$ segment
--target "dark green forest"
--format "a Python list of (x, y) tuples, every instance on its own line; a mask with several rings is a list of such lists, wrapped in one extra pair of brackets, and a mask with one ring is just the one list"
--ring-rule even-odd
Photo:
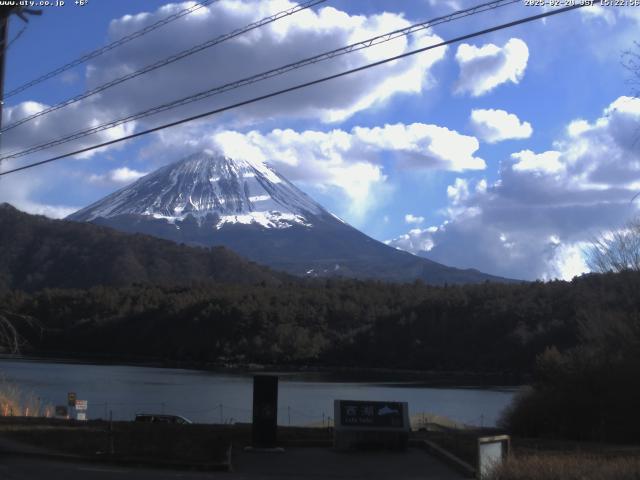
[(233, 252), (222, 247), (204, 248), (190, 247), (144, 235), (124, 234), (108, 228), (75, 222), (54, 220), (21, 212), (7, 204), (0, 204), (0, 289), (15, 289), (34, 292), (48, 287), (63, 288), (86, 288), (98, 285), (123, 286), (138, 282), (179, 284), (194, 281), (210, 281), (240, 283), (278, 283), (287, 275), (277, 273), (244, 259)]
[(248, 363), (393, 368), (437, 371), (501, 372), (516, 376), (532, 372), (538, 355), (553, 347), (562, 353), (580, 345), (585, 325), (606, 325), (610, 317), (640, 310), (640, 273), (628, 272), (619, 274), (589, 275), (567, 282), (500, 284), (434, 287), (417, 282), (403, 285), (340, 279), (287, 281), (276, 285), (195, 284), (181, 287), (137, 284), (129, 287), (95, 287), (86, 290), (47, 289), (34, 293), (11, 290), (0, 294), (1, 309), (17, 318), (27, 318), (40, 327), (23, 329), (23, 335), (28, 342), (24, 352), (75, 355), (99, 355), (207, 365), (250, 364)]
[(504, 416), (503, 423), (509, 430), (522, 436), (567, 438), (603, 442), (624, 442), (637, 443), (640, 430), (640, 339), (640, 312), (637, 306), (625, 309), (623, 305), (607, 310), (597, 309), (578, 323), (576, 346), (562, 350), (554, 346), (549, 347), (537, 357), (532, 385), (520, 393)]

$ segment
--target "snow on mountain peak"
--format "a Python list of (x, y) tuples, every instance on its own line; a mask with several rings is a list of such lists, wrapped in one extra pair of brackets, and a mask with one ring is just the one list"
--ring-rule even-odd
[(267, 228), (285, 228), (293, 225), (312, 226), (309, 217), (328, 214), (322, 207), (270, 167), (263, 163), (246, 160), (234, 160), (209, 151), (204, 151), (159, 169), (141, 178), (132, 184), (71, 215), (68, 219), (80, 221), (91, 221), (101, 217), (109, 218), (121, 215), (139, 215), (168, 220), (171, 224), (190, 215), (201, 222), (210, 215), (217, 220), (216, 229), (231, 224), (255, 224)]

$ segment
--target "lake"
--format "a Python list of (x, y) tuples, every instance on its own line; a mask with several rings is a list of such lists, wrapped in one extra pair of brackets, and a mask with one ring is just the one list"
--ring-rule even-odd
[[(252, 374), (225, 373), (193, 370), (133, 366), (76, 364), (18, 360), (0, 360), (0, 375), (24, 392), (39, 398), (50, 406), (67, 404), (67, 392), (75, 392), (78, 399), (88, 400), (88, 419), (107, 418), (111, 412), (116, 420), (132, 420), (137, 413), (166, 413), (182, 415), (196, 422), (207, 423), (249, 422), (251, 418), (252, 398)], [(494, 425), (504, 407), (509, 404), (515, 392), (515, 388), (445, 388), (427, 387), (410, 381), (399, 381), (389, 374), (381, 375), (374, 379), (345, 381), (329, 374), (288, 373), (280, 375), (278, 423), (282, 425), (296, 425), (323, 424), (333, 415), (333, 399), (407, 401), (409, 405), (410, 414), (425, 412), (445, 416), (462, 423), (487, 426)]]

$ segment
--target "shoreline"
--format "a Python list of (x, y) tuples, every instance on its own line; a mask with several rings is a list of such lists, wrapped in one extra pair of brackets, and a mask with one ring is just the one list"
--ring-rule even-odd
[(516, 389), (530, 383), (530, 374), (517, 375), (511, 372), (480, 372), (395, 369), (391, 368), (300, 365), (240, 364), (205, 364), (198, 362), (161, 361), (156, 359), (106, 356), (74, 355), (63, 355), (59, 354), (22, 355), (0, 354), (0, 365), (3, 360), (36, 363), (52, 363), (78, 365), (120, 366), (191, 370), (240, 375), (250, 375), (264, 373), (276, 374), (283, 379), (306, 376), (299, 381), (314, 381), (314, 375), (326, 381), (337, 382), (343, 381), (387, 384), (399, 386), (409, 386), (463, 388), (501, 389), (510, 390)]

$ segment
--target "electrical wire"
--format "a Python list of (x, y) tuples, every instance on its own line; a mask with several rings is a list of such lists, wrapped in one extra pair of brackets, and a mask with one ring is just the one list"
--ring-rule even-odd
[(66, 71), (101, 55), (105, 53), (153, 31), (183, 17), (208, 5), (219, 0), (203, 0), (188, 8), (184, 9), (139, 30), (123, 37), (111, 43), (85, 54), (70, 62), (26, 83), (13, 89), (4, 95), (5, 100), (34, 86), (52, 78)]
[(243, 27), (219, 36), (144, 67), (136, 71), (115, 79), (64, 101), (4, 126), (0, 131), (2, 133), (17, 127), (34, 119), (63, 108), (97, 94), (122, 83), (178, 61), (219, 44), (276, 21), (282, 18), (289, 16), (327, 1), (328, 0), (308, 0), (288, 9), (284, 10)]
[(230, 105), (195, 115), (115, 139), (43, 160), (2, 172), (0, 172), (0, 176), (6, 175), (56, 161), (65, 158), (108, 146), (182, 124), (237, 108), (322, 83), (394, 61), (409, 57), (423, 52), (483, 35), (563, 13), (576, 9), (584, 7), (586, 4), (578, 4), (526, 17), (482, 30), (467, 34), (429, 46), (424, 47), (362, 66), (279, 90)]
[(454, 21), (490, 10), (507, 6), (520, 1), (521, 0), (495, 0), (471, 8), (459, 11), (377, 36), (292, 63), (216, 87), (136, 113), (120, 119), (108, 122), (79, 131), (33, 146), (21, 151), (11, 153), (0, 157), (0, 161), (17, 158), (69, 142), (137, 120), (198, 101), (271, 78), (282, 75), (291, 71), (377, 45), (444, 23)]
[[(25, 24), (18, 32), (7, 44), (6, 49), (5, 47), (5, 52), (10, 49), (10, 48), (24, 33), (27, 29), (29, 24)], [(0, 47), (2, 46), (1, 45), (5, 42), (0, 42)]]

